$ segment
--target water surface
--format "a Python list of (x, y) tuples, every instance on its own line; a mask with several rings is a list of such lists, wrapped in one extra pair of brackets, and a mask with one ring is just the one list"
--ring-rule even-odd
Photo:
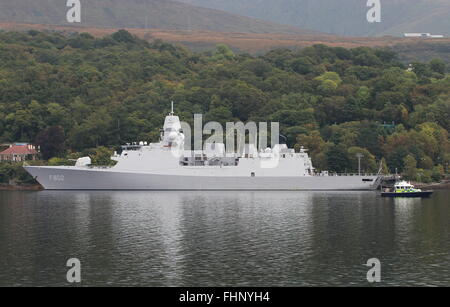
[(429, 199), (383, 199), (375, 192), (139, 192), (79, 191), (0, 192), (0, 286), (66, 286), (66, 261), (70, 258), (79, 258), (82, 265), (82, 286), (305, 286), (328, 286), (367, 285), (365, 263), (370, 258), (379, 258), (382, 266), (382, 285), (433, 285), (450, 286), (450, 191), (438, 191)]

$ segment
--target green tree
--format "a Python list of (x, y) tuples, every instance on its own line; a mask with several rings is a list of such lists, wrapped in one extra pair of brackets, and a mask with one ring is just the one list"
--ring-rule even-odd
[(299, 134), (296, 139), (297, 143), (296, 143), (295, 147), (298, 151), (302, 146), (309, 151), (308, 152), (311, 157), (314, 167), (321, 170), (326, 170), (327, 166), (326, 156), (327, 148), (327, 144), (321, 136), (319, 131), (313, 131), (308, 134)]
[(404, 159), (404, 171), (403, 171), (405, 178), (412, 180), (417, 180), (418, 175), (417, 162), (415, 158), (411, 155), (407, 155)]
[(234, 58), (235, 56), (234, 52), (232, 51), (230, 47), (224, 44), (218, 44), (216, 47), (216, 49), (212, 57), (211, 58), (212, 61), (217, 61), (230, 60)]
[(64, 154), (65, 146), (65, 134), (63, 128), (60, 126), (52, 126), (40, 132), (37, 136), (36, 140), (36, 144), (40, 147), (40, 151), (43, 159), (47, 160), (53, 157), (59, 157)]
[(127, 31), (122, 29), (116, 32), (111, 35), (112, 39), (113, 39), (118, 42), (125, 43), (135, 43), (136, 41), (135, 37), (130, 33)]
[(358, 161), (357, 154), (361, 154), (362, 155), (361, 162), (361, 172), (364, 173), (376, 173), (378, 169), (376, 161), (375, 156), (368, 151), (367, 149), (358, 147), (357, 146), (353, 146), (348, 149), (348, 153), (349, 163), (352, 171), (356, 173), (358, 170)]
[(390, 174), (390, 171), (385, 158), (383, 157), (381, 160), (381, 168), (382, 174), (386, 175)]
[(351, 170), (348, 154), (348, 153), (344, 145), (332, 145), (328, 150), (326, 155), (327, 157), (328, 169), (331, 171), (338, 173), (345, 173)]
[(326, 72), (320, 76), (314, 79), (323, 82), (329, 80), (333, 81), (334, 85), (335, 83), (337, 87), (338, 86), (342, 83), (342, 81), (339, 75), (335, 72)]
[(326, 80), (322, 81), (320, 85), (318, 86), (318, 90), (324, 95), (331, 95), (334, 93), (338, 86), (335, 81), (326, 79), (328, 80)]
[(116, 161), (110, 159), (113, 153), (113, 151), (106, 147), (101, 146), (95, 149), (95, 153), (90, 156), (91, 160), (91, 164), (97, 166), (111, 166), (116, 164)]
[(433, 167), (432, 171), (431, 178), (434, 182), (439, 182), (441, 181), (445, 174), (444, 167), (441, 165), (436, 165), (438, 166)]
[(443, 75), (446, 71), (446, 63), (441, 59), (432, 59), (429, 64), (432, 71)]
[(293, 59), (288, 62), (288, 67), (289, 67), (295, 72), (301, 74), (307, 74), (312, 73), (314, 68), (314, 64), (313, 60), (309, 57), (301, 57), (299, 58)]

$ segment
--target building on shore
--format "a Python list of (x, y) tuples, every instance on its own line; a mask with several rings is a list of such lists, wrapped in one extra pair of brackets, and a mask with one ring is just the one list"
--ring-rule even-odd
[(39, 153), (34, 145), (26, 143), (16, 143), (12, 144), (7, 144), (8, 148), (5, 150), (0, 152), (0, 162), (22, 162), (28, 160), (37, 160)]
[(404, 33), (404, 37), (411, 38), (444, 38), (444, 35), (434, 35), (430, 33)]

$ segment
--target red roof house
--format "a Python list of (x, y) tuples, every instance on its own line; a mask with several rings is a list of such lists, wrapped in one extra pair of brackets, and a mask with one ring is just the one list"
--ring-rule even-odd
[(35, 146), (28, 144), (11, 144), (10, 147), (0, 153), (0, 161), (4, 161), (21, 162), (27, 160), (36, 160), (38, 156), (38, 152), (35, 147)]

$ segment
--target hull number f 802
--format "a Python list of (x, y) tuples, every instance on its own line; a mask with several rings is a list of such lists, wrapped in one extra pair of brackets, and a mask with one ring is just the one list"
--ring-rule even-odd
[(59, 182), (63, 182), (64, 180), (64, 175), (49, 175), (49, 180), (52, 181)]

